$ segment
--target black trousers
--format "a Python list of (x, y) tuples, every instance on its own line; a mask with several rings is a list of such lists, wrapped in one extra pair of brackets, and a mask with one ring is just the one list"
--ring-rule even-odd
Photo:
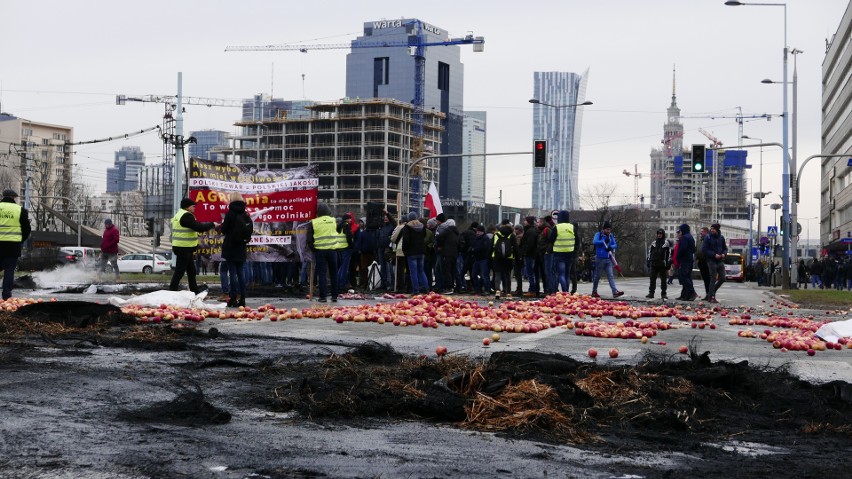
[(665, 267), (665, 265), (650, 265), (650, 278), (649, 293), (653, 294), (655, 291), (657, 278), (659, 278), (661, 286), (660, 285), (661, 294), (666, 295), (667, 285), (668, 268)]
[(178, 291), (180, 282), (185, 273), (188, 281), (189, 290), (197, 293), (198, 289), (196, 281), (196, 267), (192, 257), (196, 247), (171, 247), (175, 256), (176, 262), (175, 270), (172, 277), (169, 290), (174, 291)]

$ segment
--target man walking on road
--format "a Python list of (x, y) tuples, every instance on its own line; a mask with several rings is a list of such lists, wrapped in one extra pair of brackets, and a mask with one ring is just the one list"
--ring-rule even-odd
[(2, 192), (2, 200), (0, 200), (0, 262), (3, 268), (2, 299), (6, 300), (11, 297), (14, 281), (14, 274), (18, 259), (21, 255), (22, 243), (29, 237), (31, 230), (28, 215), (28, 211), (14, 201), (19, 195), (13, 190), (7, 189)]
[(728, 251), (725, 239), (720, 233), (720, 225), (716, 223), (710, 226), (710, 234), (704, 238), (702, 249), (707, 262), (709, 281), (709, 288), (705, 299), (709, 302), (717, 304), (716, 293), (725, 281), (725, 264), (724, 259)]
[(608, 221), (603, 224), (601, 231), (594, 234), (593, 243), (595, 247), (596, 261), (596, 265), (595, 274), (593, 280), (593, 290), (591, 296), (600, 298), (600, 296), (597, 291), (600, 278), (602, 273), (605, 272), (614, 298), (618, 298), (624, 294), (622, 291), (618, 290), (615, 283), (613, 270), (612, 255), (617, 247), (617, 243), (615, 237), (611, 231), (611, 225)]

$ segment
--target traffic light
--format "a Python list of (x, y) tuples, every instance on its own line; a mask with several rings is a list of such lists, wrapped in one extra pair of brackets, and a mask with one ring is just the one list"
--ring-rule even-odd
[(146, 228), (149, 236), (154, 236), (154, 217), (151, 217), (146, 219)]
[(538, 168), (542, 168), (546, 167), (547, 161), (547, 144), (546, 140), (534, 140), (534, 167)]
[(705, 145), (692, 145), (692, 172), (699, 174), (706, 174), (706, 167), (705, 163), (706, 157), (706, 152)]

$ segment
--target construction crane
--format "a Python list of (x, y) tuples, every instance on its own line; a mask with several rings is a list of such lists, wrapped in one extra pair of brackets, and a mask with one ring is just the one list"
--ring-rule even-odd
[(639, 193), (638, 188), (639, 180), (643, 177), (642, 173), (638, 172), (638, 165), (634, 164), (634, 172), (631, 172), (626, 169), (623, 170), (623, 174), (628, 177), (633, 176), (634, 178), (634, 197), (636, 202), (637, 208), (639, 205)]
[(742, 107), (737, 106), (738, 114), (734, 115), (696, 115), (680, 116), (677, 118), (700, 119), (713, 119), (734, 118), (738, 126), (738, 138), (742, 138), (743, 134), (743, 123), (748, 120), (751, 121), (759, 119), (771, 120), (773, 116), (781, 116), (779, 115), (770, 114), (746, 115), (742, 115)]
[(718, 148), (722, 146), (722, 142), (713, 135), (702, 128), (698, 128), (699, 132), (701, 133), (711, 141), (714, 148)]
[[(211, 98), (195, 97), (182, 96), (182, 104), (199, 105), (211, 107), (215, 106), (226, 107), (237, 107), (241, 108), (243, 105), (243, 100), (232, 100)], [(170, 104), (177, 104), (177, 96), (173, 95), (145, 95), (138, 97), (129, 97), (126, 95), (116, 95), (116, 105), (125, 105), (127, 101), (136, 102), (144, 102)]]
[(450, 38), (439, 41), (427, 41), (424, 34), (424, 30), (434, 31), (433, 27), (425, 28), (423, 22), (415, 19), (400, 25), (413, 26), (413, 34), (409, 35), (407, 40), (403, 41), (356, 42), (329, 44), (298, 44), (247, 46), (229, 46), (225, 48), (225, 52), (244, 51), (297, 51), (305, 53), (312, 50), (350, 49), (396, 47), (407, 47), (414, 58), (415, 67), (414, 84), (414, 98), (412, 102), (414, 109), (414, 119), (412, 156), (414, 160), (421, 158), (424, 152), (424, 130), (425, 72), (426, 65), (425, 52), (425, 47), (469, 44), (473, 45), (474, 52), (484, 52), (484, 37), (480, 36), (475, 37), (471, 34), (458, 38)]

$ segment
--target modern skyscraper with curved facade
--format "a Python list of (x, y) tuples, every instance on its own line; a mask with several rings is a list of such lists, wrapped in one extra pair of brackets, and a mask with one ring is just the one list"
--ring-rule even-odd
[(564, 209), (571, 210), (580, 208), (578, 184), (580, 137), (582, 122), (583, 107), (574, 106), (584, 102), (589, 69), (581, 75), (570, 72), (534, 72), (534, 98), (541, 102), (533, 106), (533, 138), (537, 140), (547, 140), (547, 164), (545, 168), (533, 168), (532, 195), (532, 207), (545, 210), (552, 209)]

